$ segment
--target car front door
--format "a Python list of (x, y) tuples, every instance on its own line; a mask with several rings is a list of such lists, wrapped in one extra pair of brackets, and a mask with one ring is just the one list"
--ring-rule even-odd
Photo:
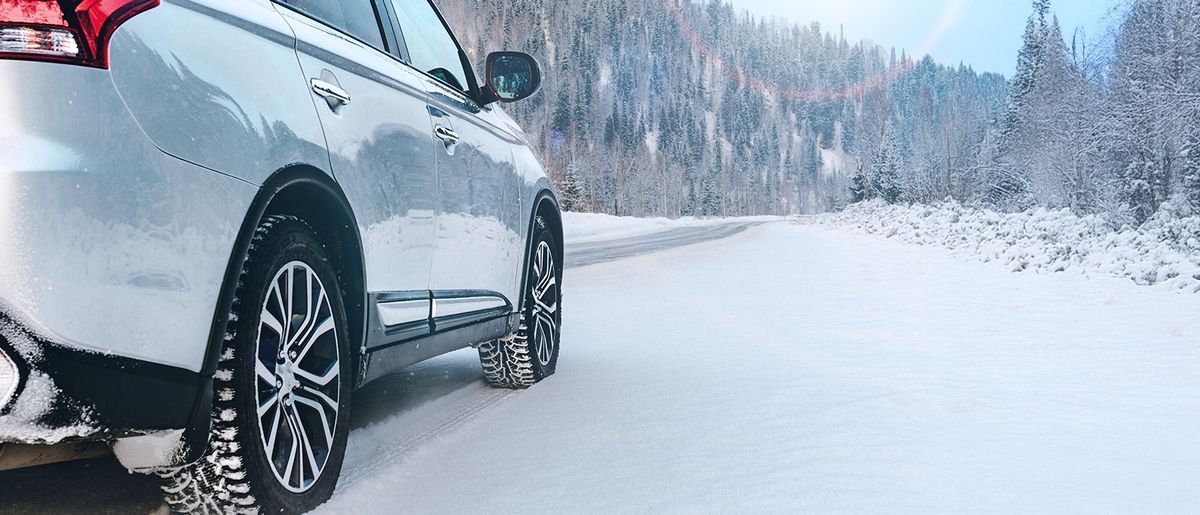
[(423, 84), (429, 94), (428, 110), (432, 117), (440, 147), (436, 153), (438, 165), (437, 233), (430, 282), (435, 298), (435, 317), (451, 316), (458, 313), (493, 309), (502, 302), (512, 307), (518, 303), (517, 293), (524, 259), (523, 225), (527, 221), (522, 212), (519, 190), (520, 183), (513, 162), (512, 146), (517, 140), (499, 124), (503, 117), (499, 111), (478, 104), (478, 84), (459, 45), (429, 0), (390, 0), (409, 56), (408, 63), (423, 76)]
[[(322, 122), (334, 174), (354, 210), (364, 245), (367, 289), (378, 304), (376, 315), (382, 326), (426, 328), (430, 309), (429, 274), (433, 256), (437, 164), (424, 78), (400, 63), (401, 47), (385, 8), (373, 0), (279, 0), (279, 9), (295, 32), (304, 81), (310, 85)], [(389, 343), (372, 339), (368, 345)]]

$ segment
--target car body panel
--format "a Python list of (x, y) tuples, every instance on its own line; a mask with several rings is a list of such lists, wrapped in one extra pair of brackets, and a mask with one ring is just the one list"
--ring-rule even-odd
[(159, 148), (174, 156), (258, 185), (284, 166), (303, 162), (328, 171), (328, 159), (321, 124), (311, 105), (311, 95), (295, 59), (295, 38), (291, 29), (268, 0), (164, 0), (160, 6), (130, 20), (114, 36), (111, 46), (112, 78), (135, 119)]
[(257, 189), (250, 184), (168, 156), (151, 144), (123, 105), (106, 71), (74, 66), (0, 60), (0, 242), (0, 302), (5, 311), (48, 340), (99, 353), (114, 354), (199, 371), (220, 287), (240, 222), (229, 213), (245, 213)]
[(432, 258), (436, 189), (435, 141), (426, 105), (426, 95), (417, 77), (391, 56), (280, 5), (279, 10), (299, 37), (297, 51), (306, 82), (315, 79), (333, 82), (350, 94), (352, 103), (334, 110), (320, 97), (312, 94), (322, 121), (332, 162), (332, 170), (353, 208), (363, 236), (368, 292), (428, 290), (428, 276)]
[(449, 125), (461, 138), (451, 153), (443, 143), (438, 154), (437, 236), (429, 285), (435, 290), (483, 289), (499, 292), (512, 302), (518, 299), (519, 277), (513, 272), (521, 269), (524, 257), (525, 215), (522, 209), (520, 190), (521, 183), (514, 167), (512, 145), (519, 140), (495, 123), (497, 119), (493, 109), (482, 110), (438, 81), (426, 78), (434, 113), (441, 114), (433, 122)]

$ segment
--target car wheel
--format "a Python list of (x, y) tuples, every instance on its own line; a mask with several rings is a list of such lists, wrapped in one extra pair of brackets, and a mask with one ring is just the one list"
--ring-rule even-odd
[(349, 429), (349, 405), (352, 377), (347, 319), (336, 274), (317, 236), (309, 226), (295, 217), (269, 217), (257, 228), (236, 294), (215, 385), (210, 446), (205, 457), (193, 465), (162, 473), (165, 499), (173, 511), (185, 513), (220, 513), (243, 512), (296, 513), (309, 511), (330, 498), (340, 473)]
[(482, 344), (478, 349), (487, 384), (496, 388), (518, 389), (527, 388), (553, 374), (556, 368), (560, 347), (562, 259), (556, 253), (556, 240), (543, 219), (539, 216), (535, 221), (530, 255), (528, 261), (523, 305), (518, 330), (512, 336)]

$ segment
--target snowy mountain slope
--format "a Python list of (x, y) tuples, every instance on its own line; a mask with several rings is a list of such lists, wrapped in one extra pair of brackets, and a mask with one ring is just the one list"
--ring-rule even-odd
[[(807, 226), (769, 224), (725, 240), (567, 272), (563, 358), (558, 375), (524, 393), (494, 393), (468, 381), (429, 407), (383, 419), (353, 433), (344, 484), (322, 513), (440, 513), (971, 512), (1184, 512), (1200, 502), (1193, 480), (1200, 475), (1200, 331), (1191, 322), (1200, 311), (1200, 300), (1105, 277), (1019, 274), (948, 255), (946, 251)], [(466, 377), (477, 359), (469, 350), (425, 364), (426, 370)]]

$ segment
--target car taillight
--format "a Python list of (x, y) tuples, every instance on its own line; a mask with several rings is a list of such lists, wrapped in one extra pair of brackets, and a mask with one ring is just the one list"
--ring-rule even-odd
[(64, 62), (104, 68), (108, 67), (108, 41), (121, 24), (136, 15), (159, 5), (159, 0), (0, 0), (0, 58), (10, 58)]

